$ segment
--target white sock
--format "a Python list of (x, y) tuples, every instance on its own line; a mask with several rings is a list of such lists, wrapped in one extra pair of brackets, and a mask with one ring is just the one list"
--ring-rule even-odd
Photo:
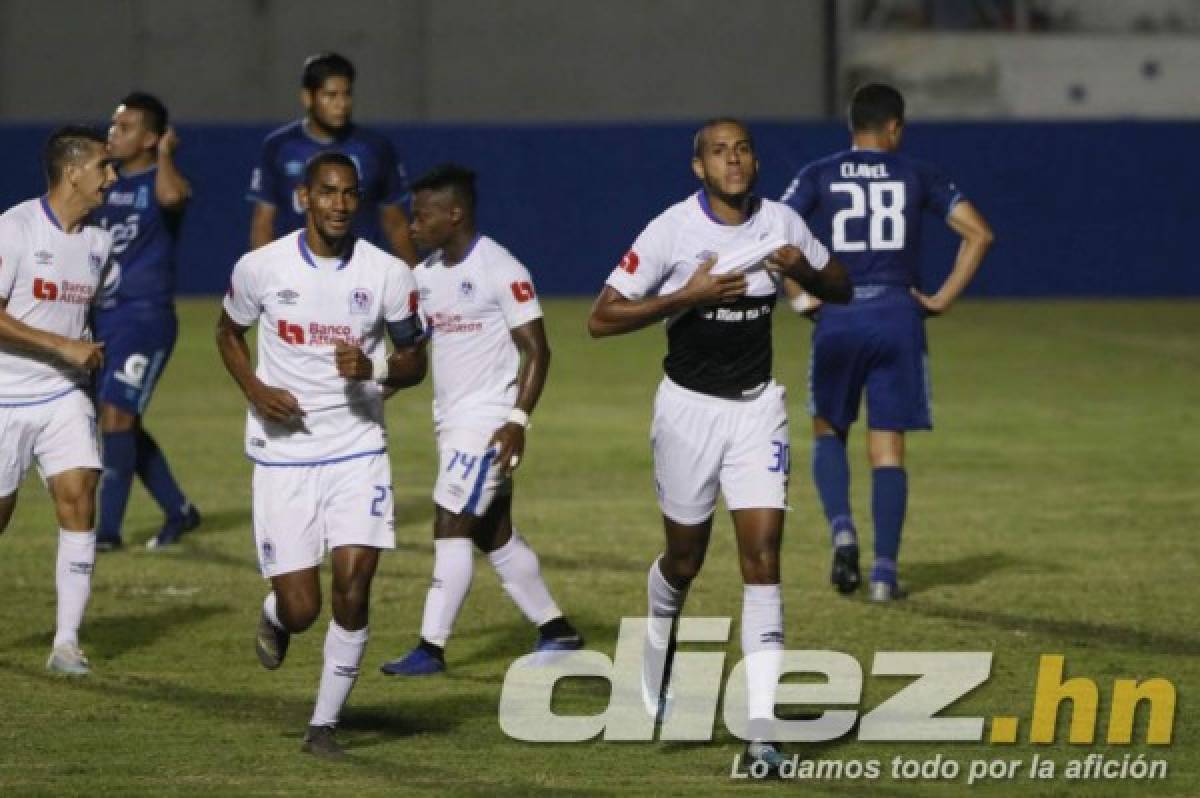
[(744, 585), (744, 591), (741, 630), (742, 646), (746, 661), (748, 719), (752, 740), (772, 740), (771, 728), (774, 724), (775, 701), (784, 648), (782, 595), (780, 585)]
[(503, 586), (517, 606), (529, 621), (539, 626), (563, 614), (552, 597), (541, 575), (538, 557), (514, 529), (510, 541), (503, 546), (489, 553), (488, 558), (501, 580)]
[(347, 630), (330, 620), (324, 647), (324, 663), (315, 708), (309, 725), (318, 726), (336, 726), (339, 715), (358, 676), (359, 668), (368, 639), (368, 629)]
[(667, 651), (675, 619), (680, 613), (687, 595), (687, 589), (675, 589), (665, 580), (660, 567), (661, 557), (650, 566), (647, 579), (648, 609), (648, 622), (646, 642), (643, 653), (643, 680), (652, 698), (657, 697), (661, 687)]
[(470, 587), (473, 575), (473, 542), (467, 538), (435, 539), (435, 560), (431, 586), (427, 594), (421, 627), (421, 637), (431, 643), (444, 647)]
[(57, 613), (56, 631), (53, 643), (55, 647), (66, 644), (78, 645), (78, 631), (90, 596), (91, 580), (95, 559), (96, 536), (94, 530), (82, 532), (60, 529), (56, 567)]
[(267, 594), (263, 604), (263, 612), (268, 621), (274, 626), (279, 629), (285, 629), (278, 617), (277, 610), (277, 600), (276, 595), (273, 591)]

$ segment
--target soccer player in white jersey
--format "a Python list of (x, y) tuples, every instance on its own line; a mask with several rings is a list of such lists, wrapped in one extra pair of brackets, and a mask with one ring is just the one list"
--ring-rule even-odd
[(43, 152), (48, 193), (16, 205), (0, 217), (0, 533), (7, 527), (15, 508), (18, 486), (35, 460), (54, 501), (60, 531), (56, 569), (57, 623), (48, 670), (72, 674), (88, 674), (90, 665), (79, 646), (78, 632), (90, 594), (96, 540), (94, 526), (95, 494), (101, 464), (97, 445), (94, 408), (83, 389), (90, 371), (102, 365), (102, 345), (91, 342), (87, 329), (87, 315), (112, 246), (111, 234), (97, 227), (83, 225), (88, 214), (101, 205), (116, 176), (101, 133), (85, 127), (63, 127), (52, 133)]
[[(274, 670), (282, 663), (291, 635), (308, 629), (320, 613), (321, 597), (318, 569), (327, 547), (332, 552), (332, 617), (325, 640), (323, 668), (315, 707), (302, 750), (321, 756), (342, 756), (332, 731), (357, 676), (367, 639), (369, 591), (381, 549), (394, 549), (393, 493), (384, 426), (381, 385), (396, 388), (418, 383), (426, 372), (415, 282), (407, 265), (349, 232), (359, 201), (359, 181), (352, 159), (329, 151), (309, 160), (300, 194), (307, 226), (242, 257), (235, 266), (216, 337), (224, 364), (250, 403), (246, 427), (246, 454), (253, 462), (253, 524), (260, 568), (273, 587), (264, 602), (255, 645), (263, 667)], [(244, 333), (259, 323), (257, 369), (253, 368)], [(388, 357), (383, 339), (385, 331), (396, 350)]]
[(439, 450), (439, 471), (433, 497), (435, 505), (433, 581), (426, 598), (418, 646), (403, 657), (382, 666), (385, 673), (414, 676), (445, 671), (444, 648), (473, 578), (473, 545), (484, 551), (509, 595), (527, 619), (539, 628), (536, 652), (580, 649), (582, 638), (565, 617), (550, 594), (541, 575), (538, 557), (512, 525), (512, 473), (525, 453), (525, 429), (545, 384), (550, 356), (540, 308), (529, 272), (503, 246), (477, 232), (474, 214), (476, 199), (474, 172), (446, 163), (414, 183), (412, 239), (433, 253), (414, 270), (431, 338), (434, 388), (434, 418)]
[(732, 515), (744, 585), (741, 638), (747, 660), (749, 744), (746, 759), (777, 768), (783, 757), (770, 738), (784, 637), (779, 560), (789, 466), (789, 441), (784, 389), (771, 379), (771, 319), (781, 274), (793, 278), (813, 294), (834, 302), (847, 302), (852, 290), (844, 270), (812, 235), (802, 219), (787, 206), (753, 195), (758, 166), (749, 129), (736, 119), (717, 119), (704, 124), (695, 137), (692, 167), (703, 188), (653, 219), (617, 266), (594, 305), (587, 327), (594, 337), (628, 333), (665, 319), (668, 342), (665, 371), (655, 402), (652, 435), (655, 479), (665, 528), (666, 550), (650, 567), (648, 578), (649, 629), (642, 683), (649, 711), (662, 713), (667, 696), (665, 669), (674, 619), (680, 614), (689, 586), (703, 565), (719, 488)]

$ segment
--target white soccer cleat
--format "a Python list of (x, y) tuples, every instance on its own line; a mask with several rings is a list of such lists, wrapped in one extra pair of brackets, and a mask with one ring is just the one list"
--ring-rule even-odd
[(46, 663), (46, 667), (48, 671), (72, 675), (86, 675), (90, 673), (90, 665), (86, 656), (78, 646), (73, 644), (63, 644), (53, 648), (51, 654)]

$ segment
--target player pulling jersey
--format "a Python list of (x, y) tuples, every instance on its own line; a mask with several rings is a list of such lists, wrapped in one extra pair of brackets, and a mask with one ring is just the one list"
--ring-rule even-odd
[(315, 139), (306, 130), (302, 119), (280, 128), (268, 135), (264, 143), (260, 163), (253, 171), (247, 199), (276, 207), (275, 234), (280, 235), (304, 226), (304, 213), (299, 204), (297, 192), (303, 178), (305, 164), (316, 154), (331, 150), (344, 153), (352, 159), (358, 171), (361, 191), (361, 205), (354, 222), (354, 234), (379, 246), (387, 246), (379, 220), (379, 206), (404, 204), (409, 198), (406, 171), (391, 142), (376, 132), (351, 124), (336, 138), (328, 142)]
[[(663, 364), (666, 375), (656, 400), (653, 427), (656, 481), (663, 513), (681, 524), (699, 524), (714, 511), (718, 487), (722, 488), (729, 508), (785, 507), (789, 445), (784, 390), (771, 380), (771, 322), (778, 286), (760, 260), (741, 265), (748, 283), (744, 296), (730, 304), (693, 308), (667, 321), (668, 352)], [(715, 256), (718, 268), (723, 259), (766, 242), (770, 251), (788, 243), (800, 249), (814, 269), (824, 269), (830, 254), (810, 233), (804, 221), (787, 206), (763, 198), (743, 225), (724, 225), (707, 206), (706, 194), (701, 191), (668, 209), (648, 225), (606, 282), (628, 300), (669, 294), (682, 289), (703, 262)]]

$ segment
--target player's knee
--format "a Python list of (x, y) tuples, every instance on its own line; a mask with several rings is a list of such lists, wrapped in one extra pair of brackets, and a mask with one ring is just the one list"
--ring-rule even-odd
[(67, 528), (82, 529), (91, 526), (94, 517), (95, 501), (95, 478), (74, 481), (57, 485), (54, 494), (54, 499), (57, 515), (61, 524)]
[(296, 634), (303, 632), (310, 628), (320, 615), (320, 598), (301, 594), (286, 594), (278, 596), (277, 613), (280, 621), (289, 632)]
[(333, 592), (333, 608), (334, 614), (340, 625), (349, 628), (357, 628), (364, 624), (369, 604), (369, 581), (362, 579), (352, 579), (347, 584), (335, 586)]
[(663, 555), (660, 564), (660, 568), (668, 582), (678, 589), (691, 583), (699, 573), (704, 563), (704, 552), (683, 552), (673, 553), (669, 552)]
[(779, 552), (771, 546), (760, 546), (744, 551), (740, 554), (743, 579), (747, 584), (779, 584)]

